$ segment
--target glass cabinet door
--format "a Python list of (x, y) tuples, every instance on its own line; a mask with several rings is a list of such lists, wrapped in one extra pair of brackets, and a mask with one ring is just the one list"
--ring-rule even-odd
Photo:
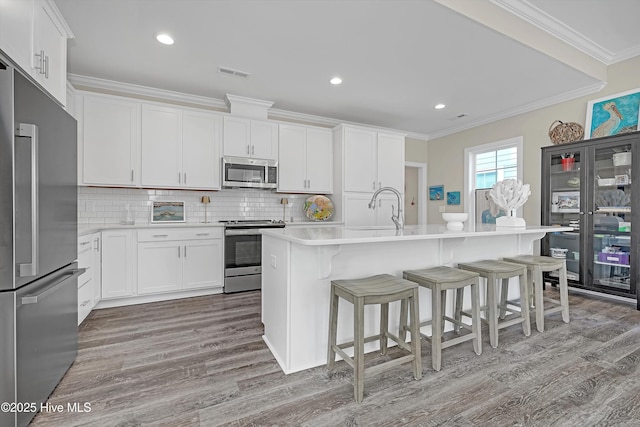
[(593, 264), (589, 269), (593, 279), (593, 286), (620, 292), (629, 292), (631, 287), (631, 187), (632, 167), (631, 144), (623, 144), (616, 146), (594, 147), (594, 160), (593, 173), (594, 177), (593, 194), (593, 206), (589, 208), (589, 213), (593, 215), (592, 222), (593, 250)]
[[(581, 182), (584, 170), (582, 163), (583, 157), (581, 151), (552, 154), (550, 160), (549, 180), (550, 210), (546, 213), (548, 220), (546, 225), (559, 225), (573, 227), (574, 231), (570, 232), (549, 233), (547, 242), (548, 246), (548, 255), (553, 257), (566, 259), (568, 280), (580, 281), (580, 263), (581, 241), (580, 232), (583, 209), (584, 200), (581, 200)], [(554, 273), (549, 274), (553, 277)]]

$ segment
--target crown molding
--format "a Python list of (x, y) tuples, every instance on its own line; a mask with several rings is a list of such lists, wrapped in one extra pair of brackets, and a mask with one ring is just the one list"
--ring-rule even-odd
[(91, 88), (121, 93), (124, 95), (135, 95), (154, 98), (158, 98), (183, 103), (194, 104), (221, 109), (227, 109), (227, 105), (223, 100), (161, 89), (138, 85), (91, 77), (73, 74), (68, 74), (68, 79), (74, 87)]
[[(630, 58), (630, 56), (620, 59), (615, 58), (617, 55), (599, 45), (582, 34), (533, 5), (526, 0), (490, 0), (491, 2), (535, 26), (554, 36), (567, 44), (608, 65)], [(640, 49), (639, 45), (636, 49)]]
[[(114, 92), (124, 95), (135, 95), (183, 103), (200, 105), (220, 109), (228, 110), (228, 103), (224, 100), (205, 97), (132, 84), (74, 74), (68, 74), (68, 80), (75, 89), (97, 89), (105, 91)], [(328, 127), (334, 127), (340, 124), (346, 124), (365, 127), (385, 132), (403, 133), (410, 138), (427, 141), (428, 135), (420, 133), (411, 132), (395, 129), (374, 126), (361, 123), (351, 122), (325, 117), (277, 109), (269, 108), (268, 115), (270, 119), (301, 122)], [(263, 106), (273, 104), (272, 102), (226, 94), (226, 98), (238, 99), (246, 102), (246, 100), (253, 101), (254, 104)]]
[(429, 135), (421, 133), (413, 132), (390, 128), (376, 126), (362, 123), (354, 122), (319, 116), (276, 109), (269, 109), (269, 117), (277, 120), (296, 121), (333, 128), (341, 124), (353, 126), (363, 127), (369, 129), (373, 129), (382, 132), (400, 133), (410, 138), (427, 141), (429, 139)]
[(477, 120), (468, 122), (463, 125), (453, 128), (449, 128), (442, 131), (430, 133), (427, 138), (431, 140), (439, 138), (505, 119), (547, 107), (555, 105), (588, 95), (599, 92), (606, 86), (606, 82), (600, 82), (585, 87), (568, 92), (563, 94), (527, 104), (520, 107), (503, 112)]
[(640, 55), (640, 45), (638, 45), (621, 51), (615, 54), (612, 59), (612, 64), (624, 61)]

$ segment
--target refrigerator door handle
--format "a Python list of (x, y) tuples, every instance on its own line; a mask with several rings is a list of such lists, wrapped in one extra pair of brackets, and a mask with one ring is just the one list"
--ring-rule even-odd
[(31, 262), (19, 264), (19, 277), (37, 276), (38, 267), (38, 224), (39, 216), (38, 189), (39, 185), (38, 168), (38, 127), (34, 124), (19, 123), (16, 136), (30, 138), (31, 142), (31, 222)]
[(65, 275), (62, 279), (52, 285), (48, 287), (43, 291), (37, 294), (28, 294), (21, 298), (22, 305), (32, 304), (36, 304), (39, 302), (38, 299), (42, 300), (44, 298), (48, 295), (52, 293), (66, 282), (71, 279), (77, 277), (86, 271), (85, 267), (72, 270), (70, 274)]

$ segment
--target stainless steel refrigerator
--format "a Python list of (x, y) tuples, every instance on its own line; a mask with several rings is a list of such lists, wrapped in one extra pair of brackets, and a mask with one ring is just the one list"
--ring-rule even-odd
[(73, 362), (77, 353), (77, 276), (82, 272), (77, 269), (77, 127), (75, 119), (19, 71), (0, 52), (0, 403), (9, 403), (0, 413), (0, 426), (26, 426), (35, 415)]

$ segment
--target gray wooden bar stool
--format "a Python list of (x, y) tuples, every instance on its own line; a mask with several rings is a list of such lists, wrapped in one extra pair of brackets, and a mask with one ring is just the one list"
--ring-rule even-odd
[[(347, 280), (335, 280), (331, 282), (331, 296), (328, 353), (327, 367), (329, 374), (333, 373), (336, 352), (354, 369), (354, 395), (356, 402), (362, 402), (364, 394), (364, 343), (374, 341), (380, 341), (380, 354), (386, 354), (388, 338), (395, 341), (399, 347), (409, 352), (410, 354), (379, 364), (367, 369), (367, 374), (375, 374), (408, 362), (412, 362), (414, 378), (419, 380), (422, 376), (421, 357), (421, 349), (419, 337), (419, 320), (418, 287), (415, 283), (386, 274), (366, 278)], [(389, 302), (404, 301), (408, 302), (411, 320), (410, 329), (412, 340), (410, 346), (398, 337), (389, 332), (388, 321)], [(337, 326), (339, 297), (352, 303), (354, 307), (354, 340), (347, 343), (337, 344)], [(380, 334), (368, 337), (364, 337), (364, 305), (381, 304), (380, 321)], [(354, 358), (349, 357), (343, 349), (354, 347)]]
[[(432, 325), (432, 337), (420, 333), (426, 340), (431, 342), (432, 362), (433, 369), (437, 371), (441, 370), (441, 357), (442, 349), (467, 341), (472, 340), (475, 353), (479, 355), (482, 351), (481, 342), (481, 327), (479, 291), (479, 273), (443, 266), (420, 270), (409, 270), (403, 272), (403, 277), (408, 280), (414, 282), (432, 291), (432, 320), (421, 322), (420, 326)], [(468, 285), (471, 289), (472, 315), (472, 325), (467, 325), (461, 321), (461, 314), (464, 290)], [(457, 333), (461, 327), (470, 331), (470, 333), (451, 339), (442, 341), (445, 321), (454, 323), (454, 329)], [(455, 318), (447, 317), (445, 311), (446, 291), (450, 289), (456, 289), (456, 297), (454, 310)], [(404, 333), (402, 332), (400, 338), (404, 340)], [(407, 331), (403, 326), (402, 331)]]
[[(461, 269), (475, 272), (487, 280), (487, 297), (486, 306), (480, 309), (487, 311), (487, 321), (489, 325), (490, 344), (495, 349), (498, 344), (498, 330), (515, 324), (522, 323), (523, 332), (525, 336), (529, 336), (531, 331), (529, 313), (527, 277), (527, 269), (524, 265), (497, 260), (484, 260), (480, 261), (467, 263), (460, 263), (456, 266)], [(501, 306), (498, 302), (497, 296), (499, 281), (501, 281), (505, 290), (510, 278), (515, 276), (519, 276), (520, 297), (520, 309), (511, 308), (506, 306)], [(519, 316), (506, 319), (498, 319), (498, 309), (511, 313), (519, 313)]]
[[(504, 258), (504, 261), (521, 264), (526, 266), (528, 270), (528, 286), (530, 294), (533, 294), (536, 319), (536, 327), (539, 332), (544, 332), (544, 315), (554, 313), (561, 312), (563, 321), (569, 323), (569, 314), (568, 291), (566, 260), (547, 256), (521, 255), (522, 256), (508, 257)], [(543, 297), (543, 272), (558, 271), (560, 300)], [(555, 306), (545, 309), (544, 302), (550, 302)]]

